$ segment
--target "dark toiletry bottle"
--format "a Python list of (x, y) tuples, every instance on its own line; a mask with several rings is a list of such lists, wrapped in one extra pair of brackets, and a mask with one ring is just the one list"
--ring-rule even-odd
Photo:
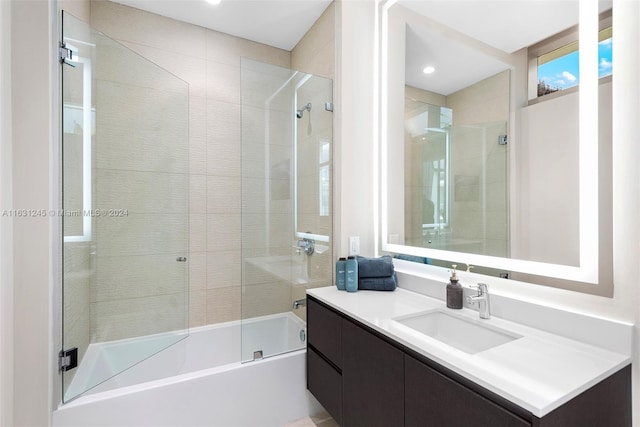
[(346, 262), (346, 282), (345, 280), (346, 287), (347, 292), (356, 292), (358, 289), (358, 266), (357, 261), (355, 257), (349, 256)]
[(336, 285), (338, 290), (346, 290), (346, 258), (342, 257), (336, 262)]
[(448, 308), (457, 309), (462, 309), (463, 303), (463, 291), (462, 287), (458, 282), (458, 278), (456, 274), (456, 269), (457, 265), (452, 265), (452, 273), (450, 279), (450, 283), (447, 284), (446, 289), (446, 303)]

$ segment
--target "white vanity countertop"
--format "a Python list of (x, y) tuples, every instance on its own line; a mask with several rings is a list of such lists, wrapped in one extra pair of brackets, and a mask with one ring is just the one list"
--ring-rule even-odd
[[(353, 293), (338, 291), (336, 287), (308, 289), (307, 293), (348, 316), (370, 327), (531, 412), (535, 416), (542, 417), (630, 363), (630, 357), (496, 317), (480, 321), (478, 312), (470, 309), (454, 310), (447, 309), (443, 301), (398, 288), (392, 292), (360, 291)], [(469, 354), (420, 333), (391, 319), (401, 316), (418, 313), (434, 309), (439, 309), (505, 330), (522, 337), (506, 343), (474, 354)]]

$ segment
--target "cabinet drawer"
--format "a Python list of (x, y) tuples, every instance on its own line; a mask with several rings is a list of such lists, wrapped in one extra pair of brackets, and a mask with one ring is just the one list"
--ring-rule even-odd
[(409, 356), (405, 355), (405, 423), (406, 427), (415, 426), (462, 427), (475, 426), (487, 426), (518, 427), (531, 426), (531, 423), (526, 421), (471, 390)]
[(341, 318), (339, 315), (324, 307), (312, 299), (308, 298), (307, 307), (307, 324), (309, 344), (339, 368), (342, 369), (342, 337)]
[(338, 424), (342, 425), (342, 379), (341, 374), (337, 371), (311, 348), (307, 348), (307, 388), (325, 408)]

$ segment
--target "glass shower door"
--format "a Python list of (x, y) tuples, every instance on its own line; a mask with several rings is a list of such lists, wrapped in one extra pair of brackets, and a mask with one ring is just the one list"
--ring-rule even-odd
[(62, 82), (61, 211), (57, 212), (62, 224), (62, 349), (63, 401), (67, 402), (187, 336), (188, 332), (188, 252), (189, 248), (188, 151), (188, 87), (186, 83), (70, 15), (63, 12), (63, 48), (66, 58), (61, 66)]
[(242, 57), (241, 66), (242, 159), (241, 164), (242, 218), (241, 229), (242, 282), (241, 361), (246, 362), (306, 347), (306, 310), (303, 304), (307, 288), (330, 285), (332, 281), (332, 157), (333, 137), (332, 80), (248, 59)]

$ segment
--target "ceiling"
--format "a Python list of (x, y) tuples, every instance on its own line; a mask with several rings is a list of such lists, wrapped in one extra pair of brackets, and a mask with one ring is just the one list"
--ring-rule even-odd
[(295, 47), (298, 42), (306, 33), (329, 5), (332, 0), (224, 0), (218, 5), (211, 5), (202, 0), (112, 0), (118, 3), (133, 7), (171, 18), (290, 51)]
[[(407, 27), (406, 38), (405, 82), (407, 85), (434, 92), (447, 96), (482, 80), (509, 68), (509, 66), (464, 44), (454, 42), (441, 35), (430, 33), (425, 29), (419, 28)], [(422, 71), (424, 67), (430, 65), (436, 69), (432, 74), (426, 75)]]

